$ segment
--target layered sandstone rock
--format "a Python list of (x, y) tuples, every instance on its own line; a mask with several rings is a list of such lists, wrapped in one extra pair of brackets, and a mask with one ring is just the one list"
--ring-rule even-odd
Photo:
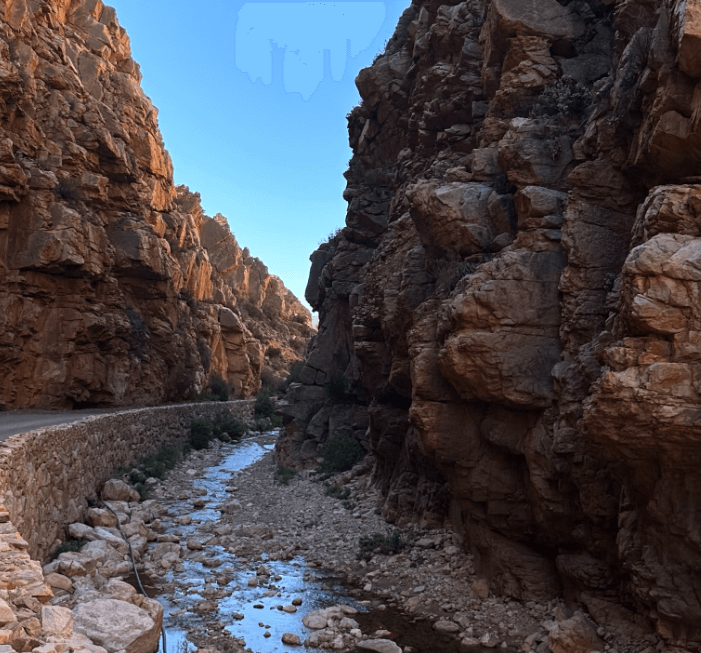
[[(701, 495), (701, 371), (699, 305), (701, 210), (699, 123), (699, 20), (696, 2), (585, 0), (469, 0), (449, 3), (415, 0), (404, 14), (384, 54), (356, 78), (363, 102), (348, 117), (353, 156), (348, 172), (346, 228), (314, 254), (307, 298), (320, 313), (320, 330), (286, 407), (287, 435), (279, 450), (286, 463), (313, 465), (319, 444), (342, 430), (364, 441), (375, 456), (374, 476), (385, 495), (384, 512), (390, 520), (452, 518), (493, 590), (527, 600), (563, 594), (603, 624), (629, 620), (628, 630), (655, 627), (668, 642), (681, 646), (701, 641), (700, 515)], [(327, 390), (344, 386), (347, 382), (347, 398)]]
[(183, 399), (204, 390), (214, 375), (226, 379), (238, 397), (256, 392), (265, 366), (271, 379), (304, 353), (311, 330), (310, 314), (264, 265), (239, 247), (223, 216), (205, 217), (197, 195), (173, 184), (172, 165), (158, 129), (156, 110), (141, 89), (139, 67), (130, 57), (129, 40), (113, 9), (96, 0), (4, 0), (0, 6), (0, 278), (0, 402), (10, 407), (144, 404)]

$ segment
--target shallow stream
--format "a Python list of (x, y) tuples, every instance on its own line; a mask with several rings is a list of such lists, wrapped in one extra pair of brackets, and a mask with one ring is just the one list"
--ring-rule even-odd
[[(238, 557), (222, 547), (208, 545), (203, 553), (183, 560), (177, 569), (152, 582), (145, 580), (146, 590), (163, 604), (167, 653), (185, 653), (196, 648), (191, 642), (197, 635), (225, 630), (256, 653), (284, 653), (296, 648), (281, 643), (283, 633), (296, 633), (303, 642), (312, 632), (302, 624), (302, 617), (311, 611), (339, 604), (351, 605), (363, 613), (356, 616), (364, 632), (371, 633), (384, 629), (396, 634), (397, 643), (416, 653), (456, 653), (461, 650), (456, 639), (436, 634), (429, 622), (418, 622), (396, 610), (370, 610), (378, 601), (359, 601), (338, 581), (309, 566), (301, 556), (287, 561), (269, 561), (264, 554), (257, 561)], [(221, 517), (220, 511), (211, 506), (227, 500), (227, 486), (238, 473), (274, 448), (274, 432), (222, 447), (223, 457), (218, 464), (205, 468), (203, 476), (192, 481), (195, 489), (206, 490), (209, 506), (193, 510), (192, 498), (162, 501), (172, 515), (190, 514), (193, 523), (183, 525), (169, 521), (171, 532), (177, 532), (183, 543), (191, 539), (204, 540), (213, 535)], [(270, 574), (258, 576), (259, 585), (250, 587), (249, 580), (262, 564)], [(302, 602), (296, 612), (289, 612), (295, 599)]]

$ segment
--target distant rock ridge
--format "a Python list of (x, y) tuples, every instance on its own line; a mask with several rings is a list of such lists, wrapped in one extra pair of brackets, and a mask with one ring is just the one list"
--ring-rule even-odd
[(223, 216), (205, 217), (197, 194), (174, 185), (172, 165), (158, 129), (156, 110), (140, 88), (141, 73), (130, 55), (129, 40), (113, 9), (96, 0), (0, 0), (0, 377), (0, 403), (11, 408), (149, 404), (193, 398), (216, 376), (227, 380), (234, 396), (249, 396), (259, 390), (262, 373), (269, 382), (285, 376), (290, 364), (303, 356), (312, 330), (310, 313), (263, 263), (239, 247)]
[(701, 245), (701, 103), (701, 24), (696, 3), (680, 0), (468, 0), (461, 2), (413, 0), (382, 55), (356, 78), (362, 102), (349, 113), (350, 160), (344, 197), (349, 203), (345, 229), (314, 252), (306, 298), (319, 313), (319, 332), (285, 406), (287, 433), (279, 448), (280, 464), (314, 467), (319, 448), (331, 435), (352, 434), (374, 454), (374, 479), (385, 495), (383, 514), (391, 521), (453, 522), (493, 591), (528, 600), (563, 595), (603, 624), (630, 629), (656, 629), (669, 646), (697, 648), (701, 642), (701, 334), (699, 254)]

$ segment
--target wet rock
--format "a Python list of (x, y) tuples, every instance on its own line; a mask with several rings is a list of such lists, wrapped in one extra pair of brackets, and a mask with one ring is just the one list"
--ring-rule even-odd
[(281, 640), (283, 644), (294, 646), (301, 646), (301, 641), (298, 635), (291, 633), (283, 633)]
[(328, 619), (325, 614), (323, 614), (320, 612), (313, 612), (304, 616), (302, 620), (303, 624), (307, 627), (313, 629), (324, 629), (327, 625)]

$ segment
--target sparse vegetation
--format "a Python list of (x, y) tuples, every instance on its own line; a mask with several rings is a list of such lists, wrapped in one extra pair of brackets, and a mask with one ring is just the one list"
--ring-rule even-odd
[(212, 395), (218, 398), (219, 401), (227, 401), (229, 397), (229, 390), (228, 385), (221, 377), (217, 376), (213, 376), (210, 382), (210, 387)]
[(341, 500), (347, 500), (350, 496), (350, 488), (341, 488), (335, 485), (331, 485), (327, 487), (325, 494), (328, 496)]
[(293, 469), (285, 467), (279, 467), (277, 471), (277, 479), (280, 484), (284, 485), (288, 485), (291, 480), (296, 476), (297, 472)]
[(346, 434), (339, 434), (337, 435), (332, 435), (326, 443), (321, 447), (321, 452), (322, 462), (317, 471), (319, 474), (330, 474), (349, 470), (364, 458), (366, 453), (361, 444), (352, 435)]
[(297, 383), (300, 379), (301, 373), (304, 367), (304, 361), (296, 361), (292, 366), (289, 374), (284, 384), (287, 389), (292, 383)]
[(194, 450), (201, 450), (206, 449), (214, 438), (213, 433), (213, 423), (209, 420), (205, 418), (193, 418), (191, 422), (190, 441), (191, 445)]
[(267, 348), (266, 352), (266, 356), (270, 358), (278, 358), (281, 356), (282, 352), (281, 348), (272, 346)]
[(254, 413), (256, 424), (256, 430), (268, 430), (274, 428), (278, 428), (282, 426), (282, 418), (275, 414), (275, 403), (272, 397), (273, 393), (272, 388), (264, 388), (257, 394), (254, 406)]
[(351, 400), (348, 391), (348, 382), (344, 375), (334, 371), (325, 386), (328, 396), (334, 403), (339, 404), (347, 403)]
[(79, 552), (86, 543), (86, 541), (78, 539), (79, 540), (70, 540), (62, 542), (56, 549), (50, 558), (55, 559), (62, 553), (69, 552)]
[(194, 418), (191, 420), (190, 439), (190, 443), (193, 449), (198, 450), (202, 450), (207, 448), (212, 440), (217, 439), (224, 441), (237, 441), (241, 439), (248, 429), (246, 425), (234, 417), (226, 411), (222, 411), (212, 420), (205, 418)]
[(400, 534), (396, 531), (390, 535), (384, 535), (380, 533), (375, 533), (369, 536), (364, 536), (359, 539), (359, 552), (357, 555), (357, 560), (370, 560), (375, 553), (385, 554), (385, 555), (398, 553), (404, 545)]
[(207, 390), (200, 393), (197, 397), (197, 401), (208, 401), (219, 402), (228, 401), (229, 397), (229, 385), (220, 376), (214, 375), (211, 379)]
[(74, 179), (63, 177), (58, 180), (58, 184), (54, 189), (54, 191), (57, 196), (70, 204), (72, 204), (82, 199), (83, 197), (82, 191), (79, 182)]
[(531, 116), (535, 117), (542, 116), (557, 116), (583, 118), (591, 105), (591, 97), (590, 90), (581, 83), (568, 76), (563, 77), (548, 85), (536, 99), (531, 110)]
[(335, 244), (336, 239), (342, 234), (343, 228), (341, 227), (332, 232), (324, 239), (319, 242), (319, 246), (330, 244)]
[(151, 486), (146, 482), (150, 478), (156, 478), (163, 480), (167, 471), (173, 469), (179, 461), (188, 455), (192, 448), (189, 444), (182, 446), (163, 446), (157, 453), (140, 458), (134, 465), (122, 467), (116, 472), (115, 477), (126, 478), (126, 481), (133, 485), (144, 501), (147, 497)]
[(143, 335), (148, 333), (148, 326), (145, 320), (141, 314), (135, 310), (130, 305), (125, 310), (127, 317), (129, 320), (133, 333), (139, 335)]

